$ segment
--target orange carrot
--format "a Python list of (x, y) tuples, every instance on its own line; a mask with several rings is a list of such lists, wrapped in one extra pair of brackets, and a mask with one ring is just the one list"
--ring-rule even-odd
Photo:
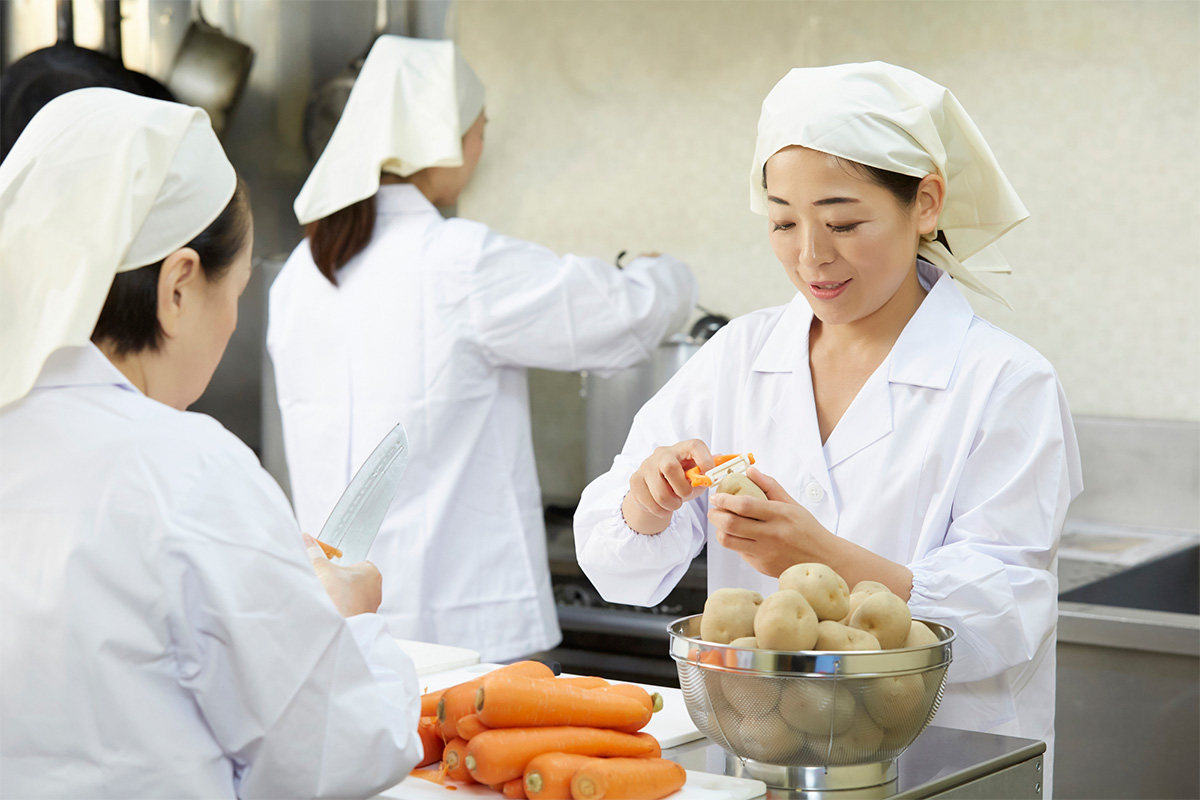
[(571, 800), (570, 789), (570, 782), (575, 772), (595, 757), (591, 756), (557, 752), (540, 754), (529, 761), (524, 772), (525, 789), (527, 797), (531, 800)]
[(504, 797), (509, 798), (515, 798), (519, 800), (523, 800), (527, 797), (524, 787), (523, 777), (518, 777), (504, 783), (501, 791)]
[(643, 734), (635, 735), (604, 729), (576, 727), (539, 727), (495, 729), (480, 733), (467, 743), (466, 762), (468, 770), (477, 782), (486, 783), (506, 782), (524, 774), (525, 767), (534, 756), (549, 752), (565, 752), (596, 756), (612, 757), (616, 756), (635, 757), (647, 755), (659, 747), (653, 737)]
[(475, 709), (480, 721), (491, 728), (506, 728), (548, 726), (568, 726), (616, 729), (632, 734), (649, 723), (652, 711), (640, 701), (611, 691), (584, 689), (557, 681), (545, 681), (512, 674), (486, 677), (476, 692)]
[(436, 717), (437, 713), (437, 705), (445, 691), (445, 689), (429, 692), (421, 695), (421, 708), (420, 717)]
[(613, 684), (604, 687), (600, 687), (595, 691), (602, 691), (627, 696), (637, 700), (653, 713), (660, 711), (663, 706), (663, 699), (661, 694), (656, 692), (652, 694), (641, 687), (630, 684)]
[(475, 735), (489, 728), (481, 722), (476, 714), (469, 714), (459, 719), (457, 726), (458, 737), (468, 741)]
[(432, 717), (420, 717), (418, 731), (423, 747), (423, 756), (416, 766), (423, 767), (441, 760), (444, 747), (444, 743), (436, 719)]
[(463, 739), (454, 738), (446, 743), (443, 755), (444, 763), (449, 777), (455, 780), (468, 783), (476, 782), (466, 766), (465, 752), (468, 743)]
[(591, 689), (598, 688), (602, 688), (610, 685), (608, 681), (602, 678), (594, 676), (573, 676), (569, 677), (562, 677), (556, 678), (556, 682), (562, 684)]
[[(476, 690), (482, 684), (483, 676), (446, 689), (438, 704), (437, 715), (443, 736), (447, 741), (457, 737), (457, 721), (465, 715), (475, 713), (474, 704)], [(495, 675), (518, 674), (533, 678), (554, 678), (554, 672), (543, 663), (535, 661), (520, 661), (495, 670), (484, 677)]]
[(596, 761), (579, 769), (571, 780), (571, 792), (574, 800), (599, 800), (606, 798), (625, 800), (658, 800), (682, 788), (687, 779), (686, 770), (678, 763), (664, 759), (611, 758)]
[[(685, 475), (689, 480), (693, 487), (705, 486), (709, 486), (713, 485), (711, 479), (700, 468), (698, 464), (685, 471)], [(731, 460), (740, 454), (732, 454), (730, 455), (714, 455), (714, 468)], [(755, 460), (752, 453), (747, 453), (746, 456), (750, 464), (754, 464)]]
[(324, 552), (327, 558), (330, 559), (341, 557), (343, 554), (341, 550), (333, 546), (319, 540), (315, 540)]

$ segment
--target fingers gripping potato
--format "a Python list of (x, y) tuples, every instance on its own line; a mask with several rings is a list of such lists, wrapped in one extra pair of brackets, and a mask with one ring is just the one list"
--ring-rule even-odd
[(779, 588), (799, 591), (811, 605), (819, 620), (841, 620), (848, 612), (849, 589), (844, 579), (828, 566), (820, 563), (801, 563), (788, 568), (779, 576)]
[(832, 620), (824, 620), (818, 624), (818, 639), (814, 649), (821, 651), (876, 651), (881, 649), (879, 642), (875, 637), (866, 632)]
[(911, 626), (911, 614), (906, 603), (898, 597), (890, 593), (877, 593), (866, 597), (851, 616), (849, 626), (872, 634), (878, 641), (883, 650), (899, 648), (908, 636)]
[(800, 592), (784, 588), (764, 599), (754, 618), (753, 633), (760, 648), (771, 650), (797, 651), (810, 649), (816, 644), (818, 620), (810, 604)]
[(744, 474), (740, 473), (732, 473), (719, 481), (713, 491), (717, 493), (725, 493), (733, 495), (744, 495), (763, 500), (767, 499), (766, 495), (760, 487)]
[(736, 639), (755, 635), (755, 619), (763, 600), (760, 594), (751, 590), (736, 588), (722, 588), (712, 593), (706, 601), (700, 626), (701, 640), (725, 645)]

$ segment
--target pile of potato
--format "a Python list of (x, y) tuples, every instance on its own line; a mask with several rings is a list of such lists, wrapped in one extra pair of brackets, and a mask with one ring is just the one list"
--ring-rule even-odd
[[(777, 764), (851, 764), (885, 757), (908, 744), (927, 712), (944, 670), (936, 669), (923, 674), (862, 678), (784, 678), (709, 671), (705, 676), (708, 693), (727, 740), (745, 757)], [(851, 589), (833, 569), (820, 563), (794, 565), (779, 577), (779, 590), (765, 598), (747, 589), (719, 589), (708, 597), (701, 620), (700, 639), (741, 648), (786, 651), (877, 651), (938, 643), (938, 636), (922, 622), (912, 619), (906, 603), (881, 583), (863, 580)]]
[(895, 649), (936, 643), (939, 639), (925, 624), (912, 620), (907, 604), (884, 585), (873, 581), (861, 581), (850, 590), (843, 578), (825, 564), (804, 563), (792, 566), (779, 576), (779, 590), (764, 599), (758, 592), (736, 588), (719, 589), (711, 594), (705, 603), (700, 632), (703, 641), (744, 648), (790, 651), (860, 651)]

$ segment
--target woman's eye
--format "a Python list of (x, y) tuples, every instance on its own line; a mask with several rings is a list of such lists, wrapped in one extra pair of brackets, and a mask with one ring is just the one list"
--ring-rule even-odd
[(853, 231), (860, 223), (854, 223), (843, 225), (829, 225), (829, 229), (833, 232), (838, 233), (844, 233)]
[(794, 223), (772, 223), (773, 227), (772, 228), (773, 231), (782, 231), (790, 229), (794, 227)]

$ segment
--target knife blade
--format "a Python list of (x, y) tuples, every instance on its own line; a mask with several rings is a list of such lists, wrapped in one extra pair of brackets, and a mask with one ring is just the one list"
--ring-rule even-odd
[(342, 551), (341, 563), (348, 564), (363, 560), (367, 554), (391, 503), (400, 480), (405, 471), (409, 455), (408, 439), (405, 428), (399, 422), (380, 442), (359, 469), (339, 499), (317, 538)]

